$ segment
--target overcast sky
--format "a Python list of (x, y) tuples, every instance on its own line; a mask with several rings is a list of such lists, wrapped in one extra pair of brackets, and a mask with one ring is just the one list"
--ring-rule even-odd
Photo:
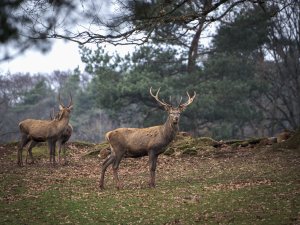
[(28, 50), (23, 54), (13, 59), (8, 61), (0, 62), (0, 70), (2, 74), (8, 72), (13, 73), (20, 72), (27, 73), (25, 72), (34, 73), (40, 73), (38, 72), (46, 73), (50, 73), (56, 70), (72, 70), (79, 66), (81, 70), (85, 68), (81, 61), (78, 49), (78, 44), (71, 42), (66, 42), (61, 40), (57, 40), (52, 46), (52, 49), (48, 52), (44, 54), (38, 51)]
[[(81, 61), (78, 46), (75, 42), (68, 42), (61, 40), (57, 40), (53, 43), (51, 51), (44, 54), (40, 52), (31, 50), (26, 51), (24, 54), (17, 57), (9, 61), (0, 62), (0, 71), (2, 75), (8, 72), (13, 73), (21, 72), (24, 73), (28, 72), (32, 74), (39, 73), (51, 73), (56, 70), (65, 71), (69, 70), (73, 70), (79, 66), (80, 70), (83, 71), (85, 66)], [(133, 48), (132, 46), (121, 46), (115, 47), (106, 45), (106, 49), (111, 52), (117, 51), (121, 55), (125, 54)], [(87, 47), (96, 47), (94, 45)]]

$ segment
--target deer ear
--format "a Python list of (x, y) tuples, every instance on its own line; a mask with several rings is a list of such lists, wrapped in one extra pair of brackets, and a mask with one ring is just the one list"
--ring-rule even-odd
[(68, 107), (69, 110), (73, 110), (73, 105), (72, 105)]
[(60, 103), (59, 108), (61, 110), (65, 109), (64, 108)]

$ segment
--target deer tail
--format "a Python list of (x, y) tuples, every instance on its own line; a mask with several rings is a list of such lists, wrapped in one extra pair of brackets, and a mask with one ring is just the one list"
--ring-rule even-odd
[(111, 155), (113, 151), (113, 148), (110, 142), (110, 133), (112, 132), (108, 132), (107, 134), (106, 132), (105, 138), (109, 144), (109, 149)]
[(105, 136), (105, 138), (109, 143), (110, 141), (109, 136), (111, 132), (107, 132)]

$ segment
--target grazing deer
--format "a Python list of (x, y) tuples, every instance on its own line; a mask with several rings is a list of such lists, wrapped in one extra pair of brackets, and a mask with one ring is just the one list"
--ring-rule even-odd
[(121, 185), (118, 176), (118, 170), (120, 162), (124, 156), (134, 158), (149, 155), (149, 160), (150, 177), (149, 186), (151, 187), (155, 187), (155, 174), (158, 155), (159, 155), (165, 151), (165, 147), (174, 139), (179, 129), (178, 125), (181, 112), (185, 110), (188, 105), (192, 103), (196, 95), (196, 92), (191, 98), (187, 91), (188, 98), (187, 102), (176, 107), (174, 107), (164, 101), (159, 100), (158, 96), (160, 88), (154, 96), (150, 87), (150, 94), (168, 113), (167, 121), (162, 125), (145, 128), (121, 128), (111, 131), (106, 134), (106, 140), (109, 142), (111, 150), (111, 154), (106, 158), (102, 165), (99, 188), (104, 189), (104, 179), (106, 170), (109, 165), (112, 164), (114, 180), (115, 180), (117, 189), (120, 189)]
[[(55, 163), (55, 146), (57, 141), (62, 134), (69, 122), (70, 114), (73, 107), (73, 103), (71, 94), (70, 96), (70, 101), (68, 107), (64, 106), (60, 99), (60, 95), (58, 96), (59, 104), (60, 109), (58, 118), (54, 120), (41, 120), (27, 119), (19, 123), (19, 127), (21, 134), (21, 138), (20, 145), (18, 151), (18, 160), (17, 164), (20, 166), (23, 166), (22, 153), (23, 148), (26, 144), (30, 142), (28, 149), (30, 149), (37, 143), (35, 142), (43, 142), (47, 141), (50, 154), (50, 163)], [(29, 151), (30, 157), (32, 157), (32, 154), (31, 150)]]
[[(66, 163), (66, 155), (65, 153), (66, 149), (65, 144), (69, 139), (71, 136), (73, 131), (73, 127), (69, 123), (65, 128), (63, 132), (57, 141), (58, 145), (58, 150), (59, 148), (58, 155), (58, 160), (60, 164), (60, 160), (61, 150), (63, 148), (64, 159), (64, 163)], [(34, 148), (38, 142), (33, 140), (32, 139), (27, 150), (26, 161), (25, 161), (27, 165), (27, 163), (28, 153), (31, 159), (31, 163), (34, 163), (34, 161), (32, 153), (32, 148)], [(59, 118), (60, 116), (59, 112), (55, 117), (55, 113), (53, 108), (53, 116), (50, 112), (50, 117), (51, 121), (60, 119)]]

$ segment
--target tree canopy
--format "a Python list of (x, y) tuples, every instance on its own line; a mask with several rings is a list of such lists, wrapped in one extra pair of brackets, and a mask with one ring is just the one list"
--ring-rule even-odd
[[(64, 96), (73, 95), (76, 106), (71, 118), (76, 138), (95, 141), (103, 138), (105, 132), (116, 127), (124, 126), (145, 127), (163, 123), (166, 116), (148, 93), (151, 86), (156, 90), (161, 87), (160, 97), (174, 105), (178, 104), (181, 97), (186, 98), (186, 91), (197, 91), (196, 99), (183, 115), (180, 125), (181, 129), (197, 135), (212, 136), (216, 139), (272, 135), (283, 129), (297, 129), (300, 123), (299, 42), (299, 2), (291, 1), (267, 1), (263, 3), (259, 1), (178, 1), (170, 2), (150, 1), (130, 1), (131, 7), (124, 15), (129, 15), (135, 10), (136, 19), (130, 18), (133, 26), (142, 26), (140, 35), (149, 34), (147, 44), (136, 47), (134, 51), (124, 56), (107, 52), (101, 45), (101, 41), (93, 51), (85, 46), (80, 47), (82, 59), (86, 66), (85, 71), (60, 72), (56, 71), (47, 76), (39, 75), (17, 74), (1, 77), (0, 109), (4, 116), (0, 122), (10, 124), (7, 129), (2, 127), (1, 133), (5, 134), (16, 129), (18, 121), (34, 114), (37, 118), (47, 118), (52, 107), (56, 106), (55, 99), (59, 92)], [(202, 7), (199, 12), (205, 10), (204, 4), (208, 4), (206, 11), (217, 4), (221, 14), (211, 11), (199, 18), (206, 25), (211, 24), (218, 17), (218, 22), (209, 46), (197, 46), (196, 51), (190, 55), (190, 47), (201, 39), (195, 39), (198, 25), (191, 29), (192, 17), (188, 12), (194, 7)], [(173, 6), (175, 10), (168, 14), (174, 21), (161, 24), (148, 32), (147, 24), (148, 17), (155, 18), (159, 15), (158, 11), (150, 12), (163, 4), (169, 11)], [(175, 40), (171, 34), (180, 34), (185, 28), (189, 31)], [(182, 17), (189, 21), (186, 25), (175, 19)], [(194, 63), (190, 64), (190, 59), (195, 59)], [(126, 1), (124, 7), (130, 3)], [(227, 6), (230, 10), (226, 13)]]

